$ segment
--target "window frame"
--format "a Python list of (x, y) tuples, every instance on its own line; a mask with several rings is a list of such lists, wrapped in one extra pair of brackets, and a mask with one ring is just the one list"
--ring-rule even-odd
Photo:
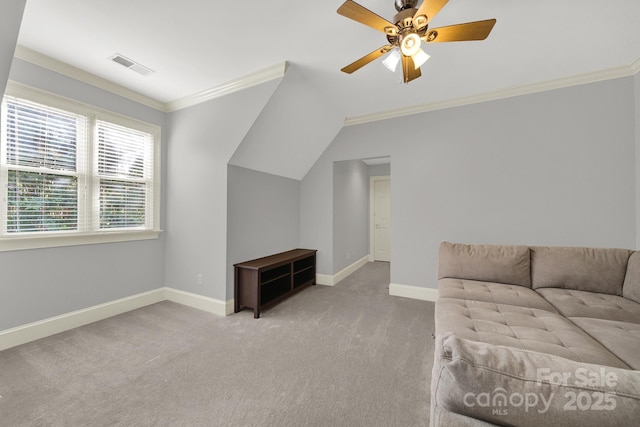
[[(5, 251), (80, 245), (157, 239), (160, 233), (161, 191), (161, 127), (156, 125), (109, 111), (19, 83), (10, 80), (7, 84), (5, 95), (41, 104), (87, 117), (86, 147), (78, 147), (76, 151), (84, 150), (84, 189), (78, 189), (79, 230), (69, 231), (28, 232), (11, 234), (5, 233), (7, 217), (7, 179), (8, 169), (4, 163), (0, 164), (0, 182), (2, 186), (0, 193), (0, 229), (4, 231), (0, 236), (0, 251)], [(98, 141), (96, 129), (97, 120), (151, 134), (153, 139), (153, 173), (151, 190), (145, 211), (147, 216), (152, 216), (144, 229), (100, 229), (96, 219), (100, 216), (98, 195), (94, 193), (100, 179), (97, 168), (97, 157)], [(1, 150), (4, 155), (6, 150), (4, 139), (0, 137)], [(5, 131), (0, 128), (0, 135)], [(5, 126), (1, 121), (0, 127)], [(82, 210), (83, 216), (79, 217)]]

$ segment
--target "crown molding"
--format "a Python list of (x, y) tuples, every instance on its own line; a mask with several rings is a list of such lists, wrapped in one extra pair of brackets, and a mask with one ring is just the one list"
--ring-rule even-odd
[(418, 105), (411, 107), (352, 117), (345, 118), (345, 126), (349, 126), (384, 120), (422, 113), (491, 101), (552, 90), (635, 75), (640, 71), (640, 58), (630, 65), (589, 73), (531, 84), (465, 97), (433, 103)]
[(15, 57), (33, 64), (123, 97), (163, 112), (171, 112), (194, 105), (279, 78), (282, 78), (288, 69), (289, 65), (286, 61), (273, 66), (189, 96), (165, 103), (159, 101), (98, 76), (23, 46), (17, 45), (14, 53)]
[[(16, 45), (14, 56), (23, 60), (150, 107), (165, 112), (172, 112), (220, 97), (283, 77), (289, 68), (289, 63), (285, 61), (265, 69), (258, 71), (209, 89), (165, 103), (157, 100), (75, 67), (20, 45)], [(635, 75), (640, 72), (640, 58), (629, 65), (600, 71), (526, 85), (460, 98), (376, 113), (346, 118), (344, 125), (349, 126), (434, 111), (535, 93)]]
[(640, 72), (640, 58), (638, 59), (632, 63), (631, 63), (630, 67), (634, 75)]
[(167, 112), (172, 112), (208, 101), (217, 98), (242, 90), (283, 77), (289, 68), (289, 64), (285, 61), (270, 67), (244, 76), (215, 87), (166, 103), (165, 106)]
[(115, 83), (48, 56), (20, 45), (16, 45), (14, 56), (20, 59), (93, 86), (161, 111), (165, 111), (165, 104), (159, 101)]

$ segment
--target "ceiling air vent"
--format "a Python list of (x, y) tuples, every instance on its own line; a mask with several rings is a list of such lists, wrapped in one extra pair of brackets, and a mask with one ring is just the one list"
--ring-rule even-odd
[(112, 61), (124, 66), (144, 76), (151, 75), (154, 71), (138, 63), (127, 58), (120, 54), (116, 53), (111, 58)]

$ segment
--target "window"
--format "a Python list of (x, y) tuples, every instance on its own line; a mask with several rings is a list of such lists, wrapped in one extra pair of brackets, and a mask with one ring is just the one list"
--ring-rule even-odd
[(0, 250), (156, 238), (159, 230), (159, 160), (160, 132), (159, 127), (110, 113), (19, 85), (11, 82), (2, 103), (2, 114), (0, 120)]

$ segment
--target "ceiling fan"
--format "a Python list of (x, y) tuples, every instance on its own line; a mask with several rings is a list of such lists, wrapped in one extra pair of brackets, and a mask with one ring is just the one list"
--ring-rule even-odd
[(496, 19), (485, 20), (429, 29), (428, 25), (440, 10), (447, 4), (448, 0), (424, 0), (419, 8), (415, 8), (419, 0), (395, 0), (395, 7), (398, 12), (393, 19), (393, 23), (383, 18), (352, 0), (348, 0), (338, 8), (337, 13), (380, 31), (386, 34), (388, 43), (341, 69), (345, 73), (351, 74), (386, 53), (391, 52), (383, 64), (393, 71), (401, 59), (403, 71), (403, 82), (407, 83), (421, 76), (420, 66), (430, 58), (421, 48), (421, 41), (428, 43), (465, 41), (486, 39), (496, 23)]

